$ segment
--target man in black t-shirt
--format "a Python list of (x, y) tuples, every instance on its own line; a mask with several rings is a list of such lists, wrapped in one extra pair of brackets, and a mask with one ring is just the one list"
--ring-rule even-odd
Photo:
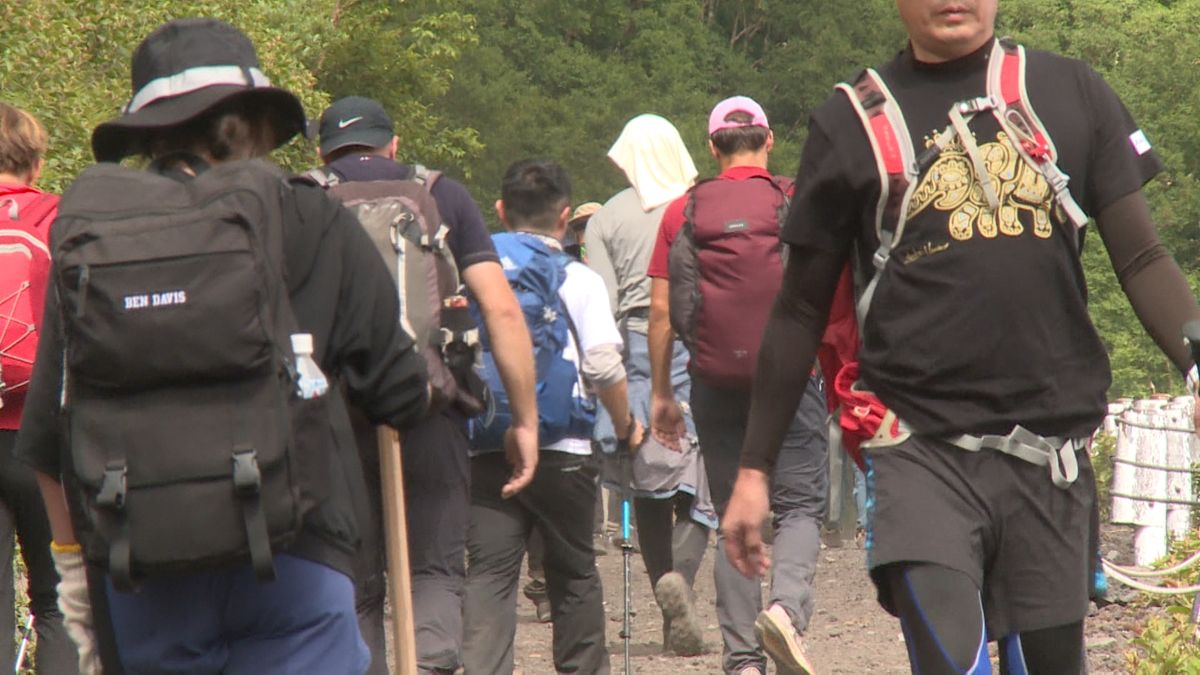
[[(402, 433), (402, 448), (418, 670), (423, 673), (453, 673), (461, 664), (462, 638), (462, 601), (465, 578), (465, 552), (469, 503), (469, 467), (465, 417), (452, 407), (428, 418)], [(527, 468), (537, 464), (537, 419), (531, 344), (522, 313), (506, 279), (479, 208), (463, 184), (443, 175), (429, 188), (448, 231), (446, 240), (463, 282), (478, 301), (493, 342), (493, 351), (513, 409), (513, 431)], [(319, 148), (325, 167), (343, 181), (406, 180), (415, 177), (415, 167), (395, 162), (398, 141), (391, 118), (377, 101), (362, 97), (347, 97), (334, 102), (321, 116)], [(371, 674), (388, 673), (383, 630), (384, 558), (378, 454), (373, 427), (357, 423), (356, 435), (367, 476), (370, 527), (366, 529), (357, 577), (359, 617), (363, 634), (372, 652)], [(532, 476), (514, 476), (504, 488), (523, 487)]]
[[(1087, 312), (1085, 282), (1078, 252), (1083, 233), (1068, 221), (1045, 178), (1018, 153), (1010, 136), (991, 114), (974, 116), (966, 139), (957, 135), (916, 179), (902, 236), (883, 268), (862, 333), (860, 381), (912, 431), (867, 452), (869, 490), (868, 563), (882, 605), (901, 619), (914, 672), (975, 672), (973, 663), (986, 663), (988, 639), (1000, 640), (1004, 672), (1081, 673), (1092, 547), (1088, 530), (1096, 491), (1084, 441), (1102, 420), (1110, 377), (1106, 353)], [(839, 92), (813, 113), (791, 211), (781, 237), (791, 246), (791, 263), (764, 339), (737, 485), (723, 522), (729, 554), (745, 573), (761, 573), (767, 562), (757, 528), (766, 515), (768, 476), (811, 366), (841, 270), (851, 258), (860, 271), (873, 272), (880, 177), (870, 141), (848, 97)], [(1191, 367), (1180, 327), (1200, 314), (1183, 275), (1158, 240), (1141, 188), (1163, 164), (1112, 89), (1084, 63), (1032, 50), (1027, 53), (1027, 99), (1051, 137), (1074, 200), (1093, 218), (1124, 288), (1146, 329), (1183, 373)], [(902, 111), (917, 155), (933, 144), (954, 104), (985, 95), (997, 0), (949, 3), (932, 0), (897, 0), (911, 44), (878, 72)], [(962, 436), (1007, 435), (1018, 426), (1044, 438), (1058, 438), (1064, 458), (1078, 461), (1078, 479), (1059, 488), (1043, 467), (996, 450), (969, 452), (954, 444)], [(982, 185), (990, 180), (999, 200), (990, 200)]]

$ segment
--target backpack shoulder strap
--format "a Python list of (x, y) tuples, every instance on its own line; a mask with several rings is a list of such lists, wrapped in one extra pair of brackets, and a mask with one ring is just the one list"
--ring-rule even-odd
[(432, 170), (421, 164), (412, 164), (413, 174), (413, 179), (425, 187), (426, 191), (432, 193), (433, 186), (444, 173), (438, 170)]
[(42, 192), (32, 187), (25, 187), (22, 189), (0, 190), (0, 228), (4, 227), (5, 222), (20, 222), (30, 230), (49, 229), (49, 223), (42, 222), (56, 210), (60, 199), (56, 194)]
[[(916, 182), (916, 159), (910, 135), (902, 112), (882, 77), (873, 69), (868, 68), (861, 73), (853, 84), (840, 83), (835, 87), (846, 95), (862, 124), (872, 148), (880, 178), (880, 194), (876, 209), (876, 232), (880, 240), (884, 260), (903, 232), (904, 208)], [(881, 261), (875, 261), (878, 268)]]
[(880, 194), (876, 205), (875, 230), (880, 244), (872, 259), (875, 272), (860, 299), (858, 305), (859, 321), (864, 320), (881, 271), (902, 234), (905, 223), (907, 205), (917, 185), (917, 167), (915, 153), (907, 125), (900, 108), (883, 79), (875, 69), (867, 68), (859, 75), (853, 84), (839, 83), (835, 88), (845, 94), (863, 126), (873, 152), (880, 180)]
[(340, 183), (340, 179), (334, 171), (326, 167), (318, 167), (300, 174), (299, 178), (310, 180), (319, 186), (325, 189), (331, 188)]
[(773, 175), (771, 180), (774, 185), (786, 196), (790, 198), (790, 192), (795, 188), (795, 183), (793, 179), (787, 176), (781, 175)]
[(1026, 162), (1037, 169), (1047, 181), (1058, 205), (1062, 208), (1068, 219), (1077, 228), (1082, 228), (1089, 219), (1068, 190), (1069, 177), (1056, 166), (1057, 152), (1052, 140), (1040, 119), (1030, 105), (1026, 84), (1027, 60), (1024, 47), (1009, 38), (1001, 38), (996, 41), (988, 67), (988, 94), (995, 103), (995, 115), (1000, 125), (1013, 140), (1013, 144)]

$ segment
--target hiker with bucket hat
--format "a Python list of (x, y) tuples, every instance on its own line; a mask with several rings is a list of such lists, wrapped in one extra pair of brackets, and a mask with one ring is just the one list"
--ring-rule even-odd
[[(97, 673), (84, 561), (104, 569), (103, 590), (124, 672), (363, 673), (370, 660), (356, 623), (351, 565), (358, 539), (354, 500), (365, 491), (342, 396), (343, 389), (373, 421), (404, 428), (425, 412), (429, 402), (424, 364), (398, 322), (398, 303), (385, 266), (352, 215), (314, 186), (291, 179), (261, 158), (303, 130), (306, 116), (296, 96), (269, 84), (250, 41), (238, 29), (214, 19), (183, 19), (165, 23), (144, 39), (132, 55), (132, 98), (120, 116), (95, 128), (92, 143), (99, 164), (84, 171), (64, 196), (51, 236), (52, 265), (45, 324), (15, 454), (36, 470), (51, 521), (53, 557), (61, 576), (60, 601), (71, 637), (81, 646), (81, 671)], [(151, 160), (147, 171), (128, 169), (113, 163), (137, 154)]]

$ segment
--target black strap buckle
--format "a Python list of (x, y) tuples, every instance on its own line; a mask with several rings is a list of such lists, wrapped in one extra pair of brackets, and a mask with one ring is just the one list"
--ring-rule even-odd
[(261, 484), (261, 473), (257, 464), (256, 453), (255, 449), (237, 449), (232, 453), (233, 467), (233, 481), (236, 494), (241, 497), (255, 496), (260, 492)]
[(123, 460), (115, 460), (106, 464), (104, 475), (96, 499), (97, 505), (119, 511), (123, 509), (127, 492), (127, 468)]

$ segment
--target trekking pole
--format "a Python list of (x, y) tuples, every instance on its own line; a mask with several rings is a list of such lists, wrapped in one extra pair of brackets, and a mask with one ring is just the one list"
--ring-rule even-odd
[[(1195, 320), (1187, 322), (1183, 326), (1183, 331), (1184, 337), (1189, 345), (1193, 362), (1200, 369), (1200, 321)], [(1195, 626), (1200, 623), (1200, 593), (1194, 597), (1192, 610), (1190, 616), (1190, 622)], [(1200, 628), (1196, 628), (1194, 635), (1200, 638)], [(1192, 390), (1193, 397), (1198, 393)]]
[(22, 637), (14, 666), (14, 674), (19, 675), (23, 666), (29, 642), (35, 619), (34, 615), (30, 614), (27, 618), (24, 628), (22, 632)]
[(396, 675), (417, 675), (415, 630), (412, 597), (400, 438), (396, 430), (386, 426), (378, 426), (377, 431), (378, 449), (380, 453), (386, 537), (388, 586), (392, 617), (393, 650)]
[(620, 635), (623, 641), (625, 672), (628, 675), (632, 673), (630, 648), (631, 642), (631, 560), (633, 549), (630, 524), (631, 510), (631, 468), (628, 448), (622, 448), (619, 443), (618, 447), (620, 471), (622, 476), (621, 489), (622, 496), (621, 511), (623, 574), (623, 626)]

